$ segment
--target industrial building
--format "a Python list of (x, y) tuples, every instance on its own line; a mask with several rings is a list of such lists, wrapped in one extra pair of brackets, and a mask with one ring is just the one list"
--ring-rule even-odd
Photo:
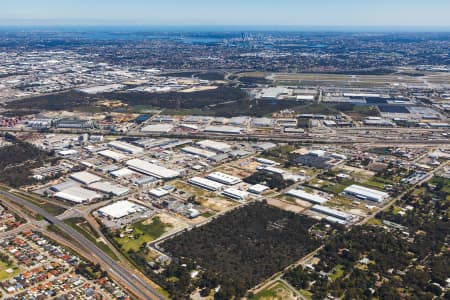
[(98, 211), (101, 216), (108, 217), (114, 219), (120, 219), (127, 216), (137, 213), (143, 212), (149, 209), (146, 208), (135, 203), (126, 200), (124, 201), (119, 201), (112, 204), (104, 207), (98, 210)]
[(127, 153), (134, 155), (142, 153), (144, 150), (143, 148), (135, 146), (131, 144), (125, 142), (119, 141), (113, 141), (107, 144), (109, 146), (116, 149), (121, 151)]
[(203, 140), (196, 143), (199, 146), (203, 148), (208, 149), (213, 151), (225, 153), (231, 151), (231, 146), (227, 144), (222, 142), (218, 142), (209, 140)]
[(199, 177), (194, 177), (190, 179), (189, 178), (188, 183), (203, 188), (210, 191), (217, 191), (222, 190), (223, 186), (223, 185), (215, 181), (210, 180), (205, 178)]
[(226, 196), (235, 200), (241, 201), (245, 201), (248, 197), (249, 196), (247, 192), (243, 191), (233, 188), (228, 188), (222, 192), (222, 195)]
[(70, 175), (70, 178), (79, 182), (83, 184), (88, 185), (102, 180), (102, 178), (94, 174), (90, 173), (86, 171), (84, 171), (80, 172), (74, 173)]
[(306, 192), (302, 190), (298, 190), (294, 189), (287, 192), (286, 194), (293, 197), (310, 202), (314, 204), (319, 204), (321, 205), (327, 202), (329, 200), (325, 198), (318, 195)]
[(244, 129), (239, 127), (231, 126), (216, 126), (210, 125), (212, 126), (207, 126), (204, 130), (205, 133), (222, 134), (233, 134), (237, 135), (241, 134)]
[(92, 184), (89, 185), (88, 188), (97, 191), (107, 194), (111, 194), (115, 196), (123, 196), (129, 193), (129, 189), (123, 186), (114, 184), (110, 182), (102, 181), (100, 182), (96, 182)]
[(121, 153), (115, 151), (109, 150), (106, 150), (98, 152), (98, 154), (106, 158), (113, 160), (117, 162), (125, 160), (127, 157), (127, 156)]
[(383, 202), (384, 201), (389, 198), (389, 194), (385, 192), (380, 191), (357, 185), (351, 185), (344, 190), (344, 194), (355, 197), (362, 200), (366, 200), (373, 201), (379, 203)]
[(264, 185), (258, 184), (257, 184), (248, 188), (248, 192), (252, 193), (253, 194), (259, 195), (270, 189), (269, 187)]
[(157, 188), (149, 191), (149, 195), (155, 198), (160, 198), (165, 196), (169, 194), (169, 191), (163, 188)]
[(189, 146), (187, 146), (181, 149), (184, 152), (189, 154), (198, 156), (209, 159), (217, 155), (217, 153), (213, 152), (207, 150)]
[(329, 216), (345, 221), (351, 220), (350, 219), (351, 215), (325, 206), (319, 205), (315, 205), (310, 209), (313, 211)]
[(178, 171), (171, 170), (143, 160), (139, 159), (134, 159), (132, 160), (127, 161), (126, 165), (131, 169), (141, 173), (155, 177), (159, 179), (164, 179), (166, 180), (178, 177), (181, 175)]
[(93, 191), (80, 187), (75, 186), (67, 189), (65, 189), (53, 195), (57, 198), (67, 201), (79, 204), (94, 201), (94, 200), (103, 198), (103, 195), (97, 193)]
[(166, 124), (162, 123), (163, 124), (154, 124), (148, 125), (142, 128), (141, 130), (142, 132), (151, 133), (167, 133), (173, 130), (174, 126), (170, 124)]
[(240, 183), (242, 180), (240, 178), (233, 176), (228, 175), (220, 172), (215, 172), (210, 174), (206, 177), (209, 179), (218, 182), (222, 184), (229, 185), (234, 185)]

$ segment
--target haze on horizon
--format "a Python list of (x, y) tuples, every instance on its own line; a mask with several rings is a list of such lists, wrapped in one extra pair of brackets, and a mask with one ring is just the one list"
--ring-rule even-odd
[(130, 0), (126, 1), (118, 0), (98, 0), (94, 1), (86, 0), (5, 0), (0, 7), (0, 26), (48, 26), (58, 25), (81, 26), (102, 25), (157, 26), (231, 26), (235, 25), (244, 26), (324, 26), (381, 27), (450, 28), (450, 19), (447, 15), (450, 11), (450, 1), (446, 0), (382, 0), (372, 1), (350, 0), (317, 0), (313, 1), (305, 0), (231, 0), (223, 1), (201, 0), (168, 0), (160, 1)]

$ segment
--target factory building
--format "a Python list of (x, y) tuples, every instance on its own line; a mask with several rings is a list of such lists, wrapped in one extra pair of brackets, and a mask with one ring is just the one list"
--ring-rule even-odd
[(210, 125), (212, 126), (207, 126), (204, 130), (205, 133), (222, 134), (233, 134), (237, 135), (241, 134), (244, 129), (239, 127), (231, 126), (214, 126)]
[(125, 142), (119, 141), (113, 141), (107, 144), (109, 146), (120, 151), (134, 155), (142, 153), (144, 150), (143, 148), (135, 146), (131, 144)]
[(239, 190), (234, 188), (228, 188), (222, 192), (222, 195), (233, 199), (239, 201), (245, 201), (248, 197), (248, 193), (244, 191)]
[(93, 191), (80, 187), (75, 186), (67, 189), (65, 189), (53, 195), (55, 196), (55, 197), (60, 199), (78, 204), (94, 201), (94, 200), (103, 198), (103, 195), (97, 193)]
[(351, 215), (325, 206), (319, 205), (315, 205), (310, 209), (313, 211), (329, 216), (345, 221), (351, 220), (350, 219)]
[(96, 182), (92, 184), (89, 185), (88, 188), (97, 191), (107, 194), (111, 194), (115, 196), (123, 196), (129, 193), (129, 189), (123, 186), (114, 184), (110, 182), (106, 182), (105, 181), (101, 182)]
[(119, 201), (112, 204), (104, 207), (98, 210), (100, 216), (108, 217), (114, 219), (120, 219), (133, 214), (137, 213), (144, 212), (148, 209), (135, 203), (128, 201), (124, 200), (126, 201)]
[(217, 155), (217, 153), (213, 152), (207, 150), (189, 146), (187, 146), (181, 149), (184, 152), (189, 154), (198, 156), (209, 159)]
[(188, 183), (203, 188), (210, 191), (217, 191), (222, 190), (223, 186), (223, 185), (215, 181), (210, 180), (205, 178), (199, 177), (194, 177), (190, 179), (189, 178)]
[(209, 179), (218, 182), (222, 184), (229, 185), (234, 185), (240, 183), (242, 180), (240, 178), (233, 176), (228, 175), (220, 172), (215, 172), (210, 174), (206, 177)]
[(98, 152), (99, 155), (117, 162), (125, 160), (127, 157), (127, 156), (121, 153), (115, 151), (109, 150), (106, 150)]
[(84, 171), (80, 172), (74, 173), (70, 175), (70, 178), (79, 182), (83, 184), (88, 185), (102, 180), (102, 178), (98, 176), (93, 174), (86, 171)]
[(196, 143), (196, 144), (202, 148), (212, 150), (212, 151), (225, 153), (231, 151), (231, 146), (227, 144), (222, 142), (218, 142), (209, 140), (203, 140)]
[(295, 189), (287, 192), (286, 194), (293, 197), (310, 202), (314, 204), (319, 204), (321, 205), (327, 202), (329, 200), (325, 198), (318, 195), (306, 192), (302, 190), (295, 190)]
[(126, 165), (131, 169), (138, 172), (161, 179), (165, 179), (166, 180), (178, 177), (181, 175), (178, 171), (171, 170), (143, 160), (139, 159), (135, 159), (127, 161)]
[(344, 190), (344, 194), (355, 197), (362, 200), (366, 200), (373, 201), (379, 203), (383, 202), (384, 201), (389, 198), (389, 194), (388, 193), (372, 189), (357, 185), (351, 185)]

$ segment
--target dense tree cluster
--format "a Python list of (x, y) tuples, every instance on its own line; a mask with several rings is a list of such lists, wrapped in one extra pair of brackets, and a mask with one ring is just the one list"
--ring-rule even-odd
[[(174, 262), (161, 273), (154, 273), (150, 276), (169, 291), (174, 299), (185, 299), (192, 290), (197, 287), (207, 291), (220, 286), (219, 292), (215, 294), (215, 299), (230, 299), (243, 297), (248, 289), (252, 288), (263, 280), (286, 267), (318, 247), (319, 241), (312, 237), (308, 230), (317, 222), (309, 218), (268, 206), (262, 203), (256, 203), (233, 211), (217, 219), (206, 225), (191, 230), (164, 242), (160, 247), (174, 257)], [(137, 252), (130, 255), (141, 264), (145, 263), (145, 257)], [(190, 271), (195, 269), (201, 270), (199, 277), (194, 280), (190, 279)]]
[(15, 187), (31, 184), (35, 181), (31, 176), (31, 169), (41, 166), (43, 162), (51, 157), (51, 154), (41, 150), (33, 145), (16, 139), (11, 136), (9, 138), (14, 144), (0, 148), (0, 182), (10, 186)]

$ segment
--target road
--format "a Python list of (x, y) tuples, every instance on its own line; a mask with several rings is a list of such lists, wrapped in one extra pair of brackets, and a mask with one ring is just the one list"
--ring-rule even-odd
[(26, 208), (42, 216), (47, 220), (72, 237), (79, 242), (82, 247), (90, 251), (92, 256), (96, 257), (101, 263), (102, 267), (107, 267), (106, 271), (122, 285), (134, 294), (140, 299), (150, 299), (148, 300), (158, 299), (162, 300), (166, 298), (143, 280), (125, 268), (118, 264), (111, 258), (90, 241), (77, 231), (71, 227), (50, 214), (41, 208), (13, 194), (4, 191), (0, 191), (0, 195), (3, 195), (13, 202)]

